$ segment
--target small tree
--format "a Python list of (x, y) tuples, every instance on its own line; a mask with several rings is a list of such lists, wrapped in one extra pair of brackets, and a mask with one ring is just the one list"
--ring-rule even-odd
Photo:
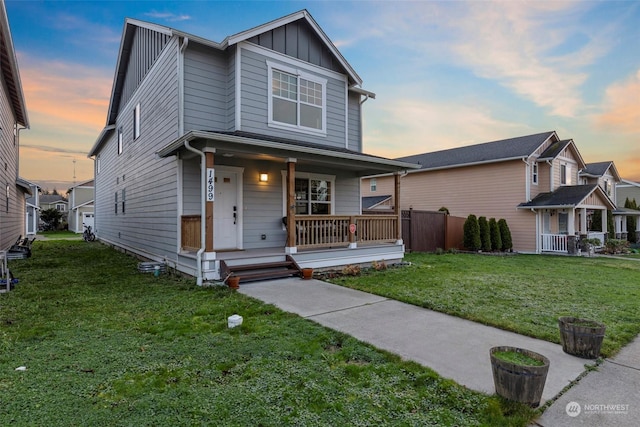
[(498, 226), (500, 233), (502, 246), (501, 250), (506, 251), (511, 250), (513, 246), (512, 243), (512, 239), (509, 227), (505, 219), (500, 219), (498, 222)]
[(448, 209), (449, 208), (442, 206), (444, 207), (442, 207), (437, 211), (442, 212), (443, 212), (447, 215), (450, 215), (450, 213)]
[(50, 230), (56, 230), (58, 227), (62, 218), (62, 212), (61, 212), (54, 208), (44, 210), (40, 212), (40, 219), (46, 224)]
[(479, 228), (478, 221), (475, 215), (470, 214), (464, 224), (463, 229), (464, 233), (463, 242), (466, 249), (473, 251), (478, 251), (481, 247), (481, 243), (480, 232)]
[(614, 239), (616, 238), (614, 221), (613, 217), (613, 213), (610, 209), (607, 212), (607, 229), (609, 238)]
[(489, 226), (486, 217), (480, 216), (478, 219), (479, 233), (480, 231), (481, 249), (487, 252), (491, 251), (492, 244)]
[[(636, 221), (635, 217), (629, 216), (626, 217), (627, 225), (627, 240), (631, 243), (635, 243), (636, 239)], [(624, 207), (630, 209), (638, 209), (638, 207), (635, 199), (626, 198), (625, 202)]]
[(495, 251), (500, 251), (502, 248), (502, 244), (501, 233), (497, 222), (495, 218), (489, 218), (489, 224), (491, 243), (491, 249)]

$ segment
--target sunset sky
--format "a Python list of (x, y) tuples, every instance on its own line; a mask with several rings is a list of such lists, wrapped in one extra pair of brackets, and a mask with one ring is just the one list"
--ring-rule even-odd
[(380, 2), (362, 1), (253, 2), (185, 1), (5, 1), (18, 61), (31, 127), (21, 132), (20, 176), (51, 190), (65, 192), (69, 187), (93, 177), (93, 161), (86, 156), (104, 126), (124, 21), (128, 17), (164, 25), (220, 42), (227, 36), (306, 8), (364, 81), (363, 88), (378, 94), (364, 105), (364, 152), (391, 158), (553, 130), (563, 139), (574, 139), (586, 163), (613, 160), (623, 178), (640, 181), (640, 1), (570, 2), (540, 1), (533, 2), (443, 1)]

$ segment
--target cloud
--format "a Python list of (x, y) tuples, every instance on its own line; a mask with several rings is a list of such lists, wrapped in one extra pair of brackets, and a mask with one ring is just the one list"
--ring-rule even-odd
[(467, 106), (442, 102), (430, 103), (413, 99), (396, 99), (387, 102), (379, 109), (367, 111), (365, 115), (365, 152), (392, 158), (474, 144), (526, 133), (532, 131), (524, 126), (495, 119), (479, 105)]
[(39, 152), (53, 153), (62, 154), (75, 154), (84, 156), (88, 156), (88, 151), (84, 151), (59, 147), (47, 146), (28, 144), (20, 144), (21, 154), (23, 151), (23, 149), (36, 151)]
[(640, 68), (635, 74), (621, 82), (617, 82), (611, 85), (606, 89), (604, 103), (604, 112), (595, 118), (595, 122), (596, 126), (603, 129), (620, 133), (633, 134), (640, 134)]
[(162, 20), (170, 22), (177, 22), (191, 20), (191, 16), (183, 14), (180, 15), (168, 12), (159, 12), (154, 10), (150, 12), (145, 13), (144, 15), (150, 18), (155, 19)]

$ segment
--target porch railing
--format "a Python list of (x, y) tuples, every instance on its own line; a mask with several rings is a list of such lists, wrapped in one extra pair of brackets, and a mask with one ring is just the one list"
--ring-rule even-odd
[(181, 217), (181, 250), (196, 251), (201, 248), (201, 219), (200, 215), (186, 215)]
[(547, 252), (562, 252), (566, 253), (568, 250), (567, 239), (568, 235), (550, 234), (542, 234), (542, 251)]
[[(345, 245), (352, 243), (374, 243), (395, 242), (398, 238), (397, 233), (398, 217), (394, 215), (357, 215), (351, 216), (305, 215), (295, 217), (295, 238), (296, 246), (302, 248), (327, 247)], [(351, 226), (355, 224), (355, 231), (351, 232)]]
[(601, 244), (594, 247), (597, 249), (605, 246), (605, 234), (607, 233), (596, 231), (589, 231), (586, 236), (590, 239), (599, 239), (600, 243)]

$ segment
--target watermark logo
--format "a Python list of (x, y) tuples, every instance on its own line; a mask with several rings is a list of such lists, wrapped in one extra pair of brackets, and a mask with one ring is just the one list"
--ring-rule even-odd
[(565, 412), (571, 417), (577, 417), (581, 412), (581, 407), (579, 403), (572, 401), (566, 405)]
[(587, 415), (596, 414), (603, 414), (626, 415), (629, 411), (629, 404), (585, 404), (581, 405), (575, 401), (571, 401), (566, 405), (565, 410), (566, 414), (571, 417), (576, 417), (581, 414)]

